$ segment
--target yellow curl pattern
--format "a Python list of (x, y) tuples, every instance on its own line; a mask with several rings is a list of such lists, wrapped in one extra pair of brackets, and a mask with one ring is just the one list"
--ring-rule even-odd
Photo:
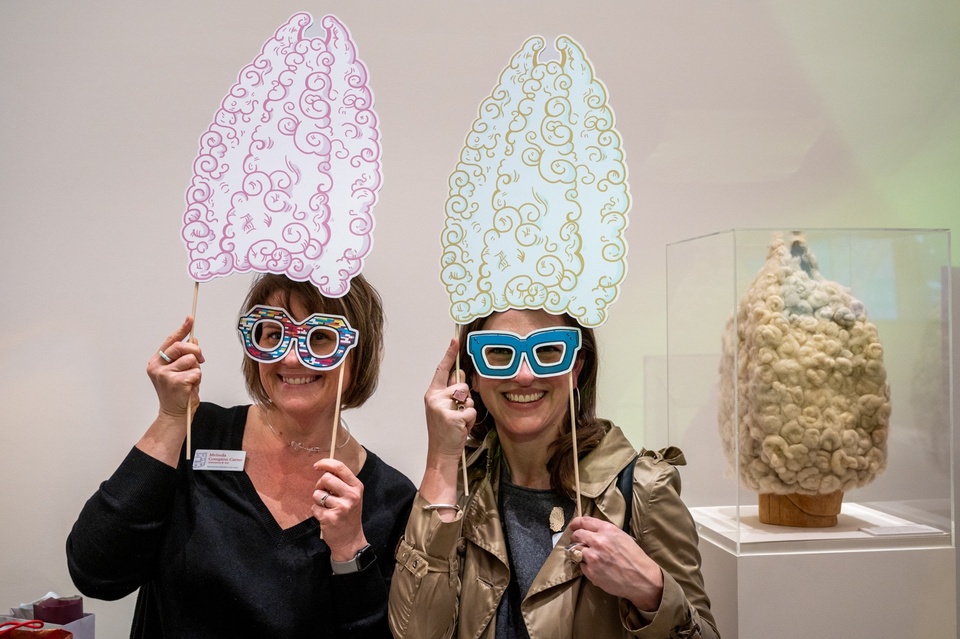
[(532, 36), (514, 56), (489, 97), (483, 101), (450, 179), (442, 241), (441, 279), (450, 297), (452, 319), (462, 324), (497, 310), (541, 308), (552, 313), (569, 313), (585, 326), (598, 326), (606, 320), (608, 306), (617, 298), (626, 270), (627, 245), (624, 235), (630, 203), (622, 141), (614, 126), (614, 114), (607, 101), (607, 92), (578, 43), (563, 35), (555, 41), (561, 60), (540, 62), (539, 54), (545, 45), (543, 38)]

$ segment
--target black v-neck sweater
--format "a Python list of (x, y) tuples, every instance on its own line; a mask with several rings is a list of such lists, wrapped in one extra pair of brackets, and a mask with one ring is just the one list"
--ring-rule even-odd
[[(130, 637), (140, 638), (261, 637), (273, 639), (311, 637), (390, 638), (387, 622), (387, 597), (395, 563), (394, 551), (405, 525), (416, 490), (409, 480), (370, 451), (358, 477), (364, 485), (362, 521), (365, 535), (377, 554), (376, 564), (358, 573), (336, 576), (331, 573), (329, 547), (321, 540), (318, 522), (312, 518), (281, 530), (245, 472), (193, 471), (191, 462), (182, 457), (176, 470), (134, 448), (116, 471), (86, 503), (67, 540), (68, 567), (75, 584), (84, 595), (112, 601), (140, 589)], [(195, 449), (240, 450), (249, 406), (226, 408), (202, 402), (193, 419), (192, 443)]]

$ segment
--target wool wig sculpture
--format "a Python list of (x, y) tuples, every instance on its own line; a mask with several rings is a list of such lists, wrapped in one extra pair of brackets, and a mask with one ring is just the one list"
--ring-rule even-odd
[(722, 337), (721, 386), (718, 417), (723, 448), (729, 463), (738, 465), (741, 484), (764, 495), (832, 495), (868, 484), (886, 467), (889, 418), (891, 413), (890, 392), (877, 328), (867, 318), (864, 306), (842, 285), (822, 278), (804, 237), (797, 234), (789, 245), (779, 237), (770, 245), (767, 259), (727, 324)]

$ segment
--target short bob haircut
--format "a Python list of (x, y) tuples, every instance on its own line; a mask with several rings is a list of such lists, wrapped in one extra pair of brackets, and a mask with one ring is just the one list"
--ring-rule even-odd
[[(360, 406), (371, 397), (377, 386), (383, 351), (383, 333), (384, 317), (381, 298), (375, 288), (360, 274), (353, 277), (347, 294), (339, 298), (329, 298), (322, 295), (313, 283), (294, 281), (283, 275), (271, 274), (261, 274), (253, 282), (240, 311), (241, 316), (254, 306), (263, 305), (281, 306), (289, 310), (293, 299), (302, 304), (309, 314), (317, 313), (344, 316), (352, 328), (356, 329), (359, 334), (357, 345), (347, 355), (353, 359), (352, 378), (343, 390), (341, 408), (354, 408)], [(271, 402), (261, 382), (258, 362), (245, 356), (241, 367), (248, 392), (255, 401), (266, 404)]]
[[(581, 333), (581, 347), (577, 356), (582, 362), (581, 370), (575, 382), (577, 394), (576, 411), (578, 458), (582, 459), (600, 443), (608, 428), (607, 424), (596, 416), (596, 404), (599, 368), (597, 339), (593, 329), (581, 326), (570, 314), (559, 314), (566, 326), (579, 328)], [(547, 464), (551, 477), (551, 487), (556, 491), (574, 498), (575, 494), (575, 478), (569, 414), (567, 414), (557, 439), (551, 446), (551, 456)], [(486, 315), (460, 327), (459, 332), (461, 370), (465, 373), (468, 385), (473, 386), (473, 376), (477, 374), (467, 351), (467, 336), (473, 331), (482, 330), (492, 315)], [(474, 438), (482, 441), (495, 425), (478, 392), (472, 392), (478, 418), (470, 434)]]

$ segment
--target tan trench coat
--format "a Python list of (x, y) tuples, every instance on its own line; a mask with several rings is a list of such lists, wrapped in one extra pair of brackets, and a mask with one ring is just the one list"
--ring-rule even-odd
[[(695, 523), (680, 498), (680, 476), (673, 464), (685, 464), (678, 449), (667, 449), (666, 455), (645, 450), (635, 463), (633, 506), (631, 533), (647, 554), (663, 568), (664, 590), (660, 609), (653, 614), (640, 612), (631, 604), (603, 592), (583, 576), (578, 565), (567, 559), (570, 530), (566, 529), (534, 581), (521, 606), (531, 639), (607, 639), (620, 637), (712, 639), (718, 637), (703, 584)], [(509, 560), (497, 504), (499, 469), (491, 451), (498, 445), (494, 431), (469, 458), (472, 491), (463, 512), (453, 522), (442, 522), (434, 510), (424, 511), (425, 500), (418, 494), (397, 552), (397, 567), (390, 590), (389, 615), (391, 629), (397, 639), (494, 639), (496, 610), (510, 580)], [(626, 506), (615, 480), (636, 453), (619, 428), (612, 426), (600, 444), (579, 463), (584, 514), (622, 526)]]

